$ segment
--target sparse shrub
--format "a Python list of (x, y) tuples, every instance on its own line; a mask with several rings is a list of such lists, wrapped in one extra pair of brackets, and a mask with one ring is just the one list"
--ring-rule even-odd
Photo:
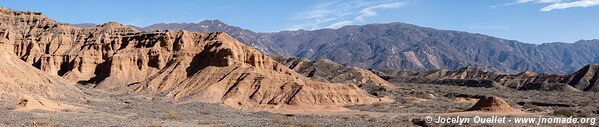
[(162, 127), (162, 125), (160, 125), (160, 124), (155, 122), (154, 120), (153, 122), (149, 123), (151, 124), (147, 126), (150, 127)]
[(215, 112), (215, 111), (207, 109), (198, 109), (200, 110), (196, 110), (196, 113), (203, 115), (208, 115), (216, 113)]
[(225, 122), (224, 121), (220, 121), (206, 120), (199, 120), (198, 123), (198, 125), (209, 125), (220, 124), (224, 124)]
[(110, 95), (112, 97), (123, 97), (129, 94), (125, 92), (120, 92), (122, 93), (118, 93)]
[(133, 104), (130, 103), (128, 104), (123, 108), (128, 109), (134, 109), (136, 106)]
[(525, 107), (523, 108), (530, 109), (530, 111), (537, 112), (541, 112), (544, 110), (535, 105), (530, 103), (525, 103), (523, 106)]
[(149, 127), (163, 127), (161, 125), (153, 124), (149, 125), (147, 126)]
[(309, 121), (309, 122), (301, 126), (306, 127), (317, 127), (318, 125), (317, 121)]
[(282, 120), (278, 118), (274, 118), (273, 120), (272, 118), (272, 123), (275, 124), (282, 125), (291, 126), (289, 125), (293, 125), (295, 124), (291, 121), (288, 121)]
[(55, 124), (49, 121), (44, 120), (40, 120), (38, 121), (32, 121), (28, 124), (31, 126), (41, 126), (48, 127), (52, 127), (56, 126)]
[(155, 124), (152, 124), (148, 125), (148, 127), (162, 127), (162, 125)]
[(369, 122), (376, 122), (378, 120), (375, 118), (370, 118), (366, 120)]
[(391, 112), (391, 110), (384, 108), (377, 108), (373, 110), (376, 112)]
[(350, 119), (351, 118), (347, 116), (343, 116), (342, 119), (346, 121)]
[(169, 120), (177, 120), (181, 119), (181, 118), (178, 112), (174, 110), (167, 110), (165, 111), (165, 115), (164, 119)]
[(72, 110), (70, 109), (63, 109), (60, 111), (65, 112), (72, 112)]
[(378, 107), (381, 107), (385, 105), (384, 103), (375, 103), (371, 105), (376, 108)]
[(578, 111), (577, 113), (577, 117), (588, 117), (592, 116), (592, 115), (590, 111)]
[(96, 103), (96, 101), (88, 99), (86, 99), (85, 102), (85, 104), (90, 105), (95, 105)]
[(577, 114), (573, 111), (569, 109), (561, 108), (560, 109), (556, 109), (552, 114), (555, 116), (563, 116), (567, 117), (572, 116), (576, 116)]
[(369, 117), (369, 115), (365, 114), (358, 114), (355, 116), (359, 116), (358, 117), (363, 119)]

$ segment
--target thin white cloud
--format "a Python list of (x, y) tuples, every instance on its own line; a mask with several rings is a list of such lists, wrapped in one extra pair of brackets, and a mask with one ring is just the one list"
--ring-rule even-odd
[(529, 2), (536, 3), (557, 3), (563, 1), (561, 0), (516, 0), (515, 4), (516, 3), (531, 3)]
[(548, 11), (564, 9), (579, 7), (588, 7), (595, 6), (599, 5), (599, 0), (580, 0), (578, 1), (569, 2), (561, 3), (554, 3), (541, 9), (540, 11)]
[[(520, 4), (532, 3), (535, 4), (550, 4), (538, 10), (544, 12), (556, 10), (573, 8), (582, 7), (590, 7), (599, 5), (599, 0), (515, 0), (514, 2), (501, 5), (499, 6), (506, 6)], [(493, 8), (500, 7), (498, 6), (490, 6)]]
[(318, 4), (305, 11), (301, 12), (297, 14), (292, 19), (299, 21), (300, 23), (293, 25), (285, 30), (296, 30), (301, 29), (312, 30), (324, 28), (338, 28), (347, 25), (352, 25), (355, 23), (365, 22), (369, 18), (377, 16), (379, 11), (386, 9), (391, 9), (398, 8), (402, 7), (405, 3), (394, 0), (372, 0), (368, 1), (362, 0), (353, 0), (347, 1), (336, 0)]
[(370, 17), (377, 16), (377, 14), (376, 10), (381, 9), (389, 9), (398, 8), (404, 5), (404, 3), (400, 2), (394, 2), (390, 3), (385, 3), (372, 6), (365, 8), (359, 11), (360, 14), (355, 19), (362, 21), (364, 20), (364, 18)]
[(299, 14), (294, 18), (299, 19), (315, 19), (324, 18), (334, 13), (336, 11), (333, 9), (328, 8), (336, 3), (332, 2), (327, 2), (325, 3), (321, 3), (316, 5), (311, 9), (308, 11), (304, 13)]
[(494, 5), (489, 7), (494, 8), (495, 8), (499, 7), (515, 5), (519, 4), (532, 3), (538, 4), (549, 3), (557, 3), (563, 1), (561, 0), (516, 0), (513, 2), (507, 3), (499, 5)]
[(345, 21), (341, 21), (337, 22), (325, 27), (326, 28), (337, 28), (349, 25), (352, 25), (353, 23), (353, 21), (343, 20)]

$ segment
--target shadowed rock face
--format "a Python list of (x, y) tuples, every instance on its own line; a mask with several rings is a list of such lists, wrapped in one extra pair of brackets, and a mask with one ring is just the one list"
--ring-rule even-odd
[(541, 73), (539, 74), (529, 71), (513, 74), (491, 72), (481, 67), (466, 67), (458, 70), (450, 71), (444, 69), (435, 71), (423, 72), (418, 73), (416, 72), (388, 70), (374, 71), (381, 77), (391, 82), (400, 83), (423, 83), (436, 84), (455, 85), (475, 87), (506, 87), (521, 90), (532, 90), (555, 91), (567, 91), (571, 92), (582, 91), (592, 91), (597, 92), (597, 82), (598, 84), (597, 76), (599, 65), (592, 64), (584, 67), (574, 73), (566, 75)]
[(386, 102), (390, 100), (383, 98), (378, 98), (371, 96), (364, 92), (355, 85), (349, 84), (327, 83), (311, 80), (293, 71), (257, 50), (243, 44), (223, 32), (209, 33), (200, 33), (185, 31), (167, 31), (141, 32), (126, 26), (116, 23), (108, 23), (90, 28), (81, 28), (55, 22), (40, 14), (8, 10), (4, 8), (2, 22), (3, 35), (14, 45), (13, 54), (28, 64), (36, 67), (46, 72), (50, 75), (59, 76), (71, 82), (76, 82), (84, 84), (94, 84), (96, 88), (166, 95), (165, 98), (175, 101), (186, 101), (221, 102), (233, 107), (263, 109), (269, 107), (277, 108), (282, 106), (291, 105), (309, 106), (314, 105), (335, 105)]
[(337, 29), (326, 29), (310, 31), (299, 30), (295, 31), (285, 31), (269, 33), (258, 33), (236, 27), (230, 26), (215, 20), (210, 20), (199, 23), (167, 24), (157, 24), (141, 29), (146, 30), (166, 29), (185, 30), (204, 32), (213, 32), (220, 31), (228, 33), (242, 42), (273, 55), (287, 54), (312, 60), (329, 59), (337, 63), (376, 69), (397, 69), (413, 71), (427, 71), (441, 69), (457, 69), (467, 66), (482, 66), (492, 71), (507, 72), (511, 73), (525, 71), (570, 73), (587, 64), (599, 62), (599, 40), (582, 40), (575, 43), (549, 43), (538, 45), (530, 44), (483, 35), (456, 31), (440, 30), (401, 23), (374, 24), (359, 26), (348, 26)]
[(569, 75), (568, 79), (565, 83), (569, 84), (573, 86), (578, 89), (585, 91), (599, 91), (599, 74), (598, 76), (599, 70), (599, 65), (594, 64), (592, 65), (588, 65), (586, 66), (574, 73)]
[(341, 65), (330, 60), (324, 59), (319, 60), (315, 61), (310, 61), (305, 59), (292, 57), (277, 57), (276, 60), (280, 63), (301, 74), (310, 78), (311, 79), (325, 82), (342, 83), (353, 84), (357, 85), (369, 93), (375, 95), (384, 95), (391, 83), (389, 83), (378, 76), (374, 74), (370, 71), (365, 69), (354, 67)]

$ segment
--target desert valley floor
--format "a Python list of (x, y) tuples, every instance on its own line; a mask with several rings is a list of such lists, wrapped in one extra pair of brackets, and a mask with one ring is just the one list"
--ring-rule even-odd
[[(352, 111), (320, 113), (296, 113), (255, 111), (251, 112), (233, 109), (221, 104), (203, 103), (168, 103), (138, 95), (131, 95), (94, 90), (82, 86), (86, 94), (94, 96), (81, 104), (81, 109), (70, 110), (17, 112), (6, 109), (1, 110), (0, 125), (5, 126), (308, 126), (417, 126), (453, 126), (458, 124), (425, 124), (421, 121), (427, 116), (454, 116), (495, 115), (511, 117), (524, 117), (555, 116), (552, 111), (558, 108), (572, 110), (576, 116), (596, 117), (598, 104), (596, 99), (599, 95), (595, 93), (573, 93), (530, 91), (519, 91), (507, 89), (484, 88), (453, 86), (422, 84), (403, 84), (401, 88), (390, 89), (396, 101), (391, 103), (382, 104), (345, 106)], [(527, 112), (522, 114), (498, 113), (468, 113), (462, 112), (476, 103), (476, 96), (485, 96), (492, 95), (504, 98), (510, 105)], [(534, 124), (466, 124), (480, 126), (537, 126)], [(539, 106), (519, 104), (517, 102), (534, 102), (543, 103), (548, 106)], [(591, 126), (587, 124), (555, 124), (555, 126)], [(564, 104), (559, 106), (554, 105)]]

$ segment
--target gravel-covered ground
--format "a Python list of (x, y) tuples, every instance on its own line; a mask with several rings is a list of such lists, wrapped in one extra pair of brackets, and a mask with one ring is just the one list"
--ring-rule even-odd
[[(452, 114), (445, 114), (464, 111), (475, 103), (478, 96), (498, 96), (506, 100), (513, 107), (531, 113), (531, 116), (556, 116), (555, 111), (561, 109), (572, 111), (576, 116), (597, 117), (599, 104), (596, 99), (599, 95), (595, 93), (573, 93), (530, 91), (518, 91), (510, 89), (465, 87), (422, 84), (402, 84), (396, 89), (390, 89), (388, 93), (396, 102), (385, 104), (361, 105), (346, 106), (351, 112), (334, 112), (314, 114), (288, 114), (265, 112), (250, 112), (229, 108), (220, 104), (198, 103), (172, 103), (142, 95), (119, 94), (81, 87), (91, 97), (77, 106), (83, 107), (82, 110), (47, 111), (37, 110), (26, 112), (17, 112), (10, 110), (10, 107), (4, 107), (0, 112), (0, 126), (304, 126), (308, 127), (315, 126), (344, 126), (348, 127), (359, 126), (454, 126), (455, 124), (440, 125), (428, 124), (422, 124), (422, 120), (425, 116), (434, 115), (446, 116)], [(504, 124), (503, 126), (530, 126), (528, 125)], [(482, 125), (467, 125), (474, 126), (496, 126), (492, 124)], [(544, 126), (563, 126), (550, 124)], [(566, 125), (570, 126), (588, 126), (586, 125)]]

